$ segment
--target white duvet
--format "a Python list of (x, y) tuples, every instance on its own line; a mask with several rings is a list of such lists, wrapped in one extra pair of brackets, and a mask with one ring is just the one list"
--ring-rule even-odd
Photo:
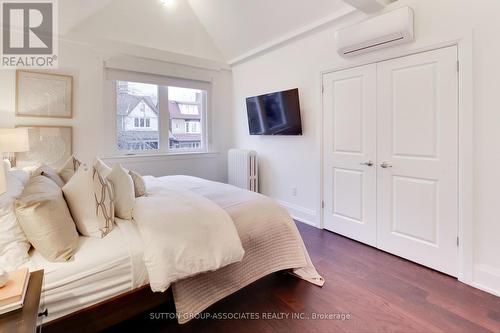
[(205, 272), (212, 271), (242, 260), (244, 255), (244, 251), (236, 229), (230, 216), (219, 206), (207, 198), (188, 190), (164, 188), (151, 196), (137, 198), (133, 215), (144, 243), (144, 261), (148, 271), (151, 289), (160, 292), (166, 291), (173, 282)]

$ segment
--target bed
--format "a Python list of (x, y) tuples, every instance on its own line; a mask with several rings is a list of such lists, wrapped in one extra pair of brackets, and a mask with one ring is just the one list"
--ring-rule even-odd
[[(96, 327), (94, 322), (91, 330), (101, 329), (126, 318), (116, 314), (117, 304), (127, 307), (127, 311), (120, 311), (129, 316), (157, 305), (162, 300), (167, 301), (173, 296), (179, 323), (186, 323), (211, 305), (262, 277), (277, 271), (287, 270), (301, 278), (320, 286), (324, 283), (312, 264), (296, 227), (289, 214), (272, 200), (264, 196), (228, 185), (188, 176), (170, 176), (157, 178), (146, 175), (145, 179), (148, 190), (148, 197), (157, 197), (169, 189), (191, 191), (210, 200), (226, 211), (233, 221), (245, 252), (244, 259), (214, 271), (202, 273), (177, 281), (159, 298), (157, 293), (152, 293), (149, 287), (148, 272), (143, 259), (145, 246), (135, 221), (117, 220), (117, 227), (103, 239), (80, 238), (79, 249), (72, 262), (62, 263), (49, 263), (35, 251), (30, 254), (30, 265), (32, 269), (44, 268), (45, 272), (44, 299), (49, 314), (44, 326), (49, 332), (62, 331), (76, 325), (83, 331), (88, 329), (89, 321), (107, 313), (105, 308), (114, 318)], [(129, 308), (132, 304), (136, 311)]]
[(142, 242), (138, 234), (136, 226), (128, 221), (116, 220), (117, 227), (106, 237), (102, 239), (87, 237), (80, 237), (78, 250), (72, 261), (61, 263), (50, 262), (45, 259), (34, 249), (30, 254), (30, 260), (28, 264), (31, 270), (44, 269), (43, 302), (48, 311), (48, 315), (44, 322), (49, 322), (114, 297), (149, 284), (146, 268), (142, 260), (143, 250)]

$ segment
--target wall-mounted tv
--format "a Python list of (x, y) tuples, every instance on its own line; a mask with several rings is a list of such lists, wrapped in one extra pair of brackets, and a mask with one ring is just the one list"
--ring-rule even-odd
[(302, 130), (299, 101), (298, 88), (285, 91), (277, 92), (246, 98), (248, 120), (249, 124), (249, 131), (251, 135), (302, 135)]

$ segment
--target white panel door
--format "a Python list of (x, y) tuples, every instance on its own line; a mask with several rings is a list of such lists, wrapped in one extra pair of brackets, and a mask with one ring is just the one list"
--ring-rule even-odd
[(328, 74), (323, 77), (324, 151), (323, 177), (324, 181), (324, 228), (359, 241), (375, 246), (376, 242), (376, 171), (375, 167), (376, 157), (376, 64), (364, 66)]
[(457, 50), (455, 46), (377, 63), (377, 153), (378, 157), (377, 208), (377, 247), (386, 251), (454, 276), (457, 274), (458, 184), (458, 95)]

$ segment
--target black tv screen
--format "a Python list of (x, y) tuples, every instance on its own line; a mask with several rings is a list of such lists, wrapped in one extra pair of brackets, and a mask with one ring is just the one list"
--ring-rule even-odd
[(246, 98), (248, 120), (249, 124), (249, 131), (251, 135), (302, 135), (302, 130), (300, 112), (298, 89), (293, 89), (284, 91)]

